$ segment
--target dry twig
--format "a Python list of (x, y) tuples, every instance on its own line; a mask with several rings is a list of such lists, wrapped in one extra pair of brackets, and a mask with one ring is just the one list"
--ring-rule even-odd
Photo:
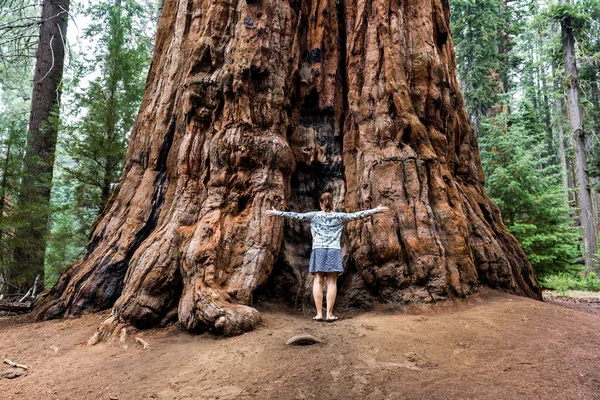
[(14, 368), (20, 368), (25, 370), (29, 370), (29, 368), (25, 365), (16, 363), (8, 359), (4, 359), (4, 361), (3, 362)]
[(135, 341), (140, 343), (141, 344), (142, 344), (144, 350), (148, 350), (149, 348), (149, 344), (144, 340), (136, 336)]

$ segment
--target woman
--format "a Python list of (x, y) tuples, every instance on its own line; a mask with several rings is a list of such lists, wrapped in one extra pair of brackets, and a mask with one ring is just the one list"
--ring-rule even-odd
[[(333, 201), (330, 193), (323, 193), (320, 199), (320, 204), (322, 211), (304, 213), (284, 212), (269, 209), (265, 214), (285, 217), (300, 221), (310, 221), (313, 240), (309, 271), (311, 275), (315, 276), (313, 283), (313, 295), (316, 307), (316, 316), (312, 319), (319, 322), (325, 321), (332, 322), (339, 319), (332, 314), (337, 292), (336, 282), (338, 273), (343, 272), (340, 239), (343, 227), (346, 222), (363, 218), (388, 210), (388, 208), (380, 205), (376, 208), (353, 213), (333, 212)], [(322, 315), (323, 283), (325, 276), (327, 280), (327, 295), (326, 299), (327, 313), (325, 320)]]

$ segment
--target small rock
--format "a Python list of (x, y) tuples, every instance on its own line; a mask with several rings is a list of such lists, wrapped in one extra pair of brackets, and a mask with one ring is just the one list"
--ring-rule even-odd
[(303, 345), (312, 345), (318, 343), (323, 343), (323, 341), (311, 335), (307, 334), (300, 334), (294, 336), (287, 341), (286, 344), (290, 346)]

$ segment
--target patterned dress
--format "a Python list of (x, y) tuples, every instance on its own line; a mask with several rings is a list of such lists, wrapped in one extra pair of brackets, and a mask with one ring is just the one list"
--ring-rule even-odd
[(350, 221), (356, 220), (376, 214), (379, 210), (376, 208), (367, 210), (352, 213), (334, 212), (326, 212), (320, 211), (304, 213), (285, 212), (279, 211), (274, 212), (275, 215), (299, 221), (311, 222), (311, 231), (313, 238), (313, 243), (309, 266), (310, 275), (316, 272), (335, 272), (342, 273), (343, 271), (340, 240), (344, 224)]

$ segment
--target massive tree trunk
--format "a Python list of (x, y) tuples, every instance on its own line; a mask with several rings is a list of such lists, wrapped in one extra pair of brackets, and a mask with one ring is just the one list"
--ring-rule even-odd
[[(572, 16), (561, 20), (562, 43), (565, 56), (565, 69), (567, 85), (567, 93), (569, 116), (572, 131), (575, 154), (576, 174), (580, 208), (580, 218), (583, 229), (586, 272), (591, 272), (598, 266), (597, 253), (597, 238), (591, 192), (588, 173), (586, 141), (579, 96), (579, 83), (576, 62), (574, 30)], [(569, 2), (563, 0), (564, 4)]]
[(23, 171), (18, 202), (23, 216), (23, 224), (15, 232), (16, 247), (14, 253), (15, 260), (8, 274), (8, 280), (25, 290), (33, 286), (36, 276), (41, 276), (42, 287), (44, 280), (44, 262), (49, 213), (48, 212), (51, 190), (58, 126), (58, 113), (61, 94), (61, 85), (65, 55), (65, 44), (70, 0), (48, 0), (43, 2), (35, 70), (26, 154), (24, 158)]
[(230, 336), (253, 328), (259, 321), (258, 313), (251, 305), (255, 290), (293, 301), (304, 296), (310, 241), (308, 226), (263, 215), (266, 209), (314, 210), (322, 190), (334, 194), (336, 208), (351, 211), (387, 204), (392, 211), (350, 224), (344, 247), (346, 271), (340, 299), (349, 305), (363, 305), (376, 300), (404, 303), (429, 302), (474, 294), (482, 284), (541, 299), (530, 265), (515, 239), (506, 232), (498, 209), (486, 195), (475, 134), (469, 124), (455, 74), (455, 58), (448, 28), (449, 8), (445, 1), (333, 1), (235, 0), (215, 2), (180, 0), (165, 3), (144, 98), (133, 130), (124, 172), (107, 206), (93, 227), (91, 242), (83, 259), (68, 267), (57, 283), (36, 305), (40, 318), (52, 318), (113, 307), (112, 317), (101, 328), (107, 335), (124, 323), (146, 328), (177, 320), (190, 331), (213, 330)]

